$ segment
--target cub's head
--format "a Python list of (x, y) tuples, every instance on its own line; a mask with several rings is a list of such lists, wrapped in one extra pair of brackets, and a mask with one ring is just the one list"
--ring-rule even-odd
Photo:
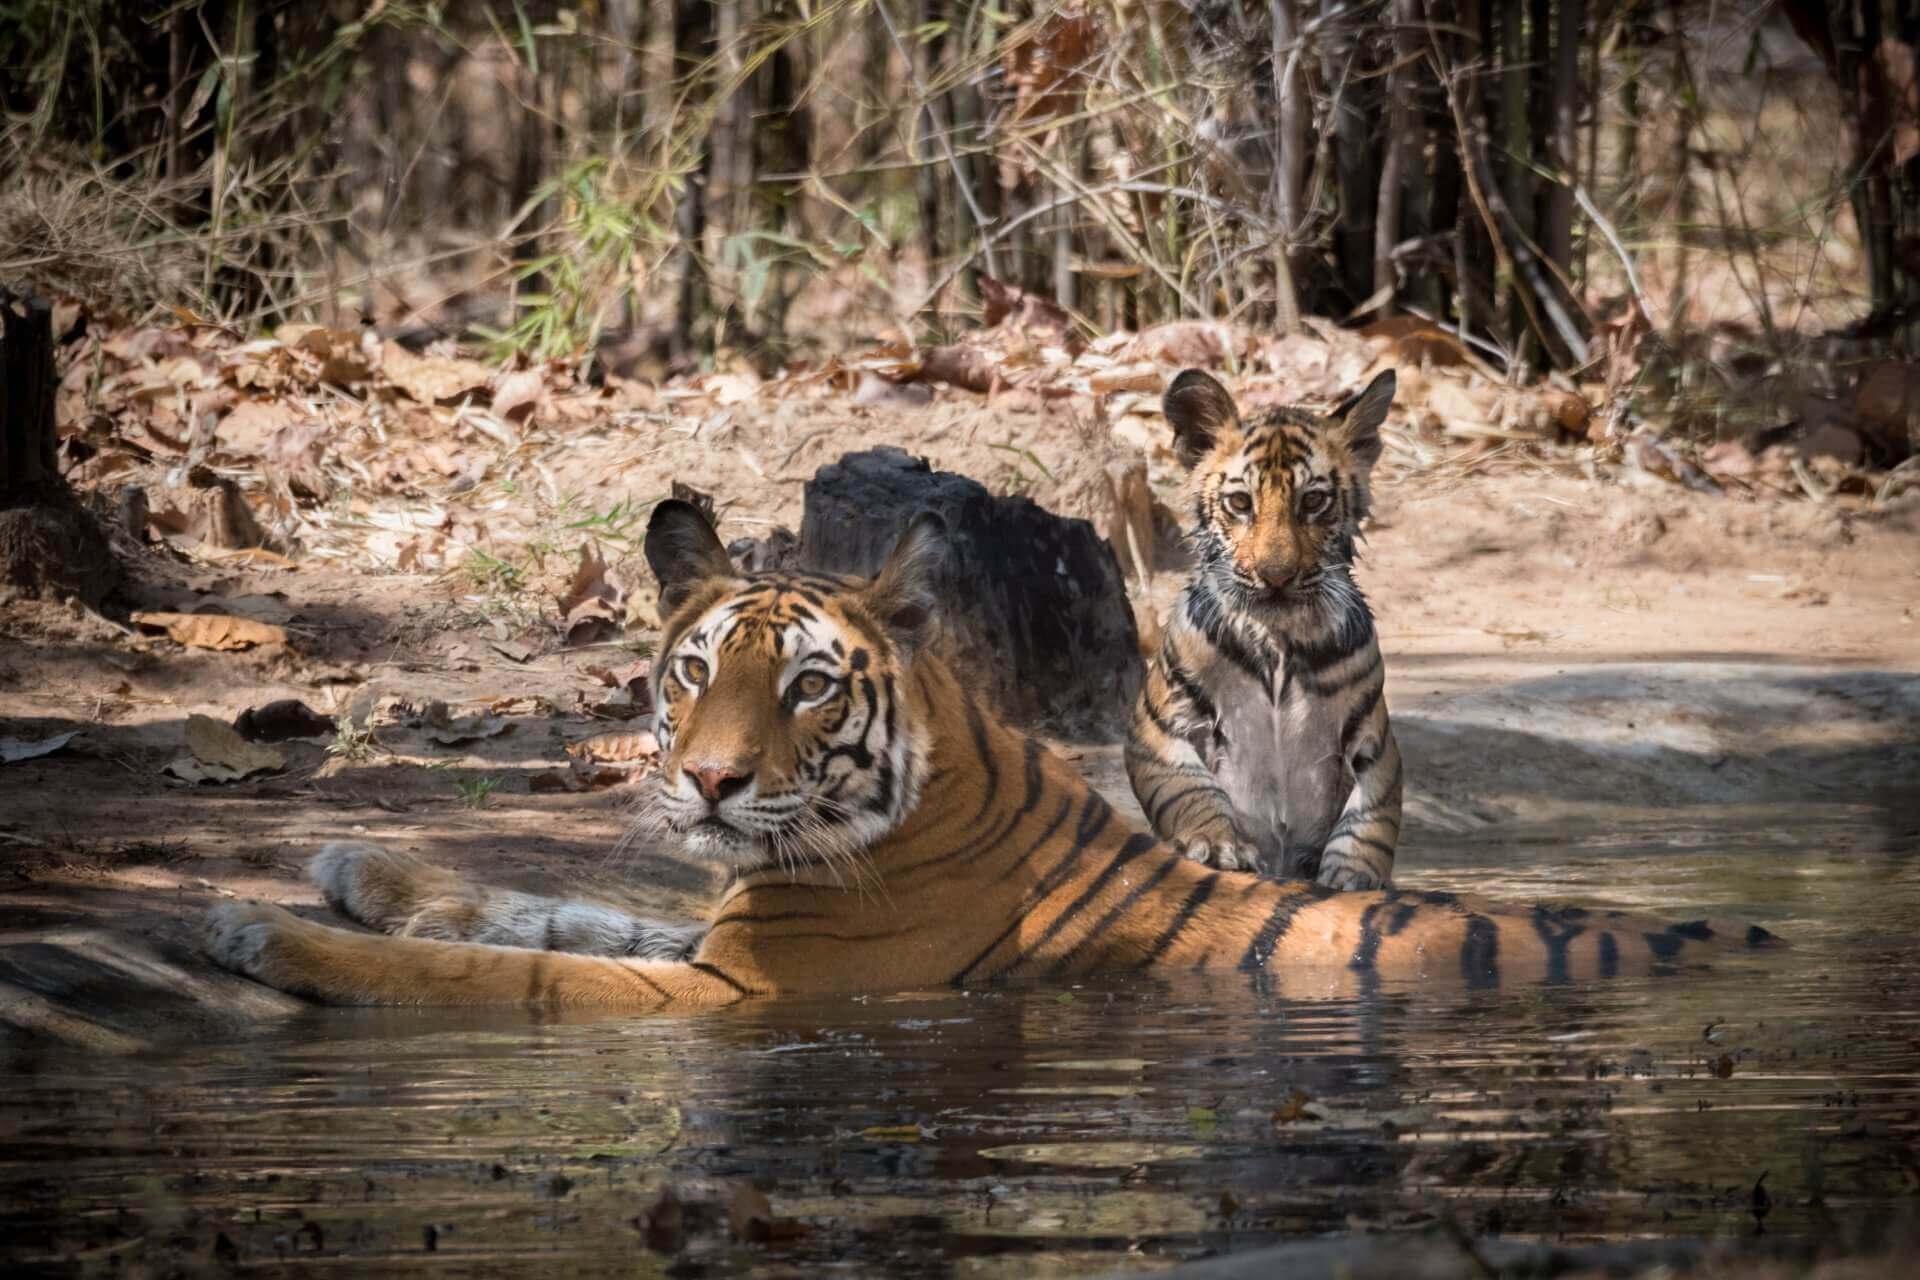
[(907, 679), (911, 658), (927, 636), (935, 608), (934, 576), (946, 553), (944, 523), (926, 514), (913, 522), (872, 581), (798, 572), (739, 573), (702, 513), (688, 503), (668, 500), (654, 510), (646, 536), (645, 553), (659, 583), (664, 630), (655, 666), (655, 729), (664, 757), (654, 809), (689, 851), (737, 869), (819, 862), (854, 867), (861, 850), (898, 825), (917, 803), (930, 748), (929, 735)]
[(1268, 409), (1243, 419), (1225, 387), (1205, 372), (1190, 368), (1177, 376), (1166, 391), (1162, 407), (1175, 433), (1175, 451), (1190, 473), (1192, 536), (1200, 568), (1230, 602), (1250, 609), (1281, 612), (1314, 608), (1351, 589), (1347, 574), (1360, 522), (1369, 511), (1369, 477), (1382, 448), (1379, 430), (1395, 393), (1396, 379), (1391, 369), (1379, 375), (1362, 391), (1323, 416), (1295, 408)]

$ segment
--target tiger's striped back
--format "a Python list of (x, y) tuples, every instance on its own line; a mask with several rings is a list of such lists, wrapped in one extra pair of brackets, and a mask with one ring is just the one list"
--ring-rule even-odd
[[(1115, 970), (1226, 969), (1266, 975), (1282, 989), (1315, 992), (1363, 991), (1380, 980), (1443, 980), (1478, 987), (1656, 972), (1707, 954), (1730, 937), (1704, 924), (1672, 926), (1618, 913), (1500, 909), (1445, 893), (1341, 892), (1320, 885), (1207, 868), (1127, 823), (1072, 767), (1034, 739), (995, 721), (935, 660), (915, 667), (912, 689), (940, 725), (921, 802), (905, 824), (868, 850), (871, 878), (855, 889), (828, 874), (765, 869), (742, 876), (723, 897), (697, 958), (748, 992), (837, 992), (1060, 978)], [(1763, 930), (1730, 939), (1746, 946), (1773, 941)]]

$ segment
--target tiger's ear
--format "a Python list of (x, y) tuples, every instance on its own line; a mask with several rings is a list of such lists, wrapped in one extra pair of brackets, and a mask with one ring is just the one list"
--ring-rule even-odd
[(1389, 369), (1376, 376), (1363, 390), (1337, 406), (1329, 416), (1333, 436), (1342, 441), (1357, 461), (1369, 468), (1381, 457), (1382, 445), (1379, 430), (1391, 405), (1397, 386), (1395, 370)]
[(651, 514), (644, 544), (645, 556), (659, 584), (659, 612), (662, 620), (678, 609), (700, 584), (715, 578), (736, 576), (733, 566), (707, 517), (692, 503), (671, 498), (658, 504)]
[(1163, 413), (1175, 432), (1175, 451), (1183, 466), (1190, 468), (1210, 451), (1221, 431), (1237, 427), (1239, 416), (1231, 395), (1215, 378), (1200, 369), (1187, 369), (1178, 374), (1168, 386), (1163, 396)]
[(940, 577), (950, 551), (946, 522), (938, 515), (927, 511), (916, 516), (896, 543), (888, 559), (861, 596), (864, 607), (887, 628), (891, 637), (910, 653), (928, 638), (938, 610)]

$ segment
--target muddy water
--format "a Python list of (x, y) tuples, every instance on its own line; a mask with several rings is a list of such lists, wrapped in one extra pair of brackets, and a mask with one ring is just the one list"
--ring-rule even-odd
[[(528, 1016), (318, 1010), (236, 1042), (192, 1046), (134, 1062), (51, 1058), (5, 1064), (0, 1080), (0, 1252), (15, 1274), (327, 1269), (334, 1273), (569, 1274), (1086, 1274), (1149, 1267), (1306, 1235), (1413, 1227), (1440, 1217), (1507, 1239), (1751, 1235), (1762, 1174), (1768, 1233), (1872, 1244), (1920, 1205), (1920, 845), (1910, 816), (1828, 809), (1813, 817), (1750, 811), (1513, 843), (1424, 848), (1403, 884), (1656, 909), (1674, 918), (1732, 914), (1764, 923), (1796, 941), (1792, 952), (1738, 957), (1711, 972), (1606, 984), (1476, 991), (1385, 988), (1362, 999), (1278, 1000), (1238, 976), (771, 1005), (687, 1018), (554, 1020)], [(725, 1205), (742, 1179), (767, 1189), (776, 1219), (770, 1243), (731, 1243)], [(636, 1220), (669, 1184), (686, 1202), (683, 1251), (651, 1253)]]

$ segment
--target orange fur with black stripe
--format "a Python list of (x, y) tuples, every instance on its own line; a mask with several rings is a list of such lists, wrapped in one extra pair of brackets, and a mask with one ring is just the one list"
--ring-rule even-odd
[[(385, 935), (345, 932), (257, 904), (223, 904), (209, 916), (210, 949), (220, 963), (287, 991), (345, 1004), (534, 1004), (631, 1010), (696, 1009), (758, 995), (898, 990), (1120, 970), (1221, 968), (1267, 975), (1281, 991), (1357, 991), (1382, 978), (1519, 984), (1653, 971), (1711, 955), (1720, 945), (1770, 942), (1763, 930), (1731, 938), (1703, 924), (1672, 927), (1609, 912), (1500, 910), (1442, 894), (1352, 893), (1206, 868), (1124, 822), (1071, 767), (1032, 738), (996, 720), (920, 642), (931, 610), (930, 571), (943, 547), (938, 521), (923, 516), (873, 583), (797, 574), (736, 575), (699, 512), (672, 502), (656, 510), (646, 543), (671, 614), (662, 645), (657, 710), (666, 750), (659, 815), (667, 827), (737, 872), (691, 956), (670, 959), (686, 942), (651, 922), (612, 913), (586, 932), (600, 955), (563, 951), (569, 932), (542, 927), (541, 900), (499, 893), (370, 845), (332, 846), (314, 861), (330, 902)], [(548, 925), (579, 903), (549, 902)]]
[(1390, 882), (1401, 820), (1402, 764), (1386, 708), (1384, 668), (1370, 609), (1349, 575), (1360, 524), (1369, 511), (1371, 470), (1381, 451), (1379, 432), (1396, 387), (1391, 370), (1326, 416), (1288, 407), (1242, 417), (1226, 389), (1203, 371), (1188, 369), (1171, 382), (1163, 402), (1178, 454), (1188, 469), (1189, 536), (1196, 568), (1163, 627), (1161, 645), (1137, 700), (1125, 754), (1134, 792), (1156, 833), (1207, 866), (1308, 878), (1335, 889), (1379, 889)]

